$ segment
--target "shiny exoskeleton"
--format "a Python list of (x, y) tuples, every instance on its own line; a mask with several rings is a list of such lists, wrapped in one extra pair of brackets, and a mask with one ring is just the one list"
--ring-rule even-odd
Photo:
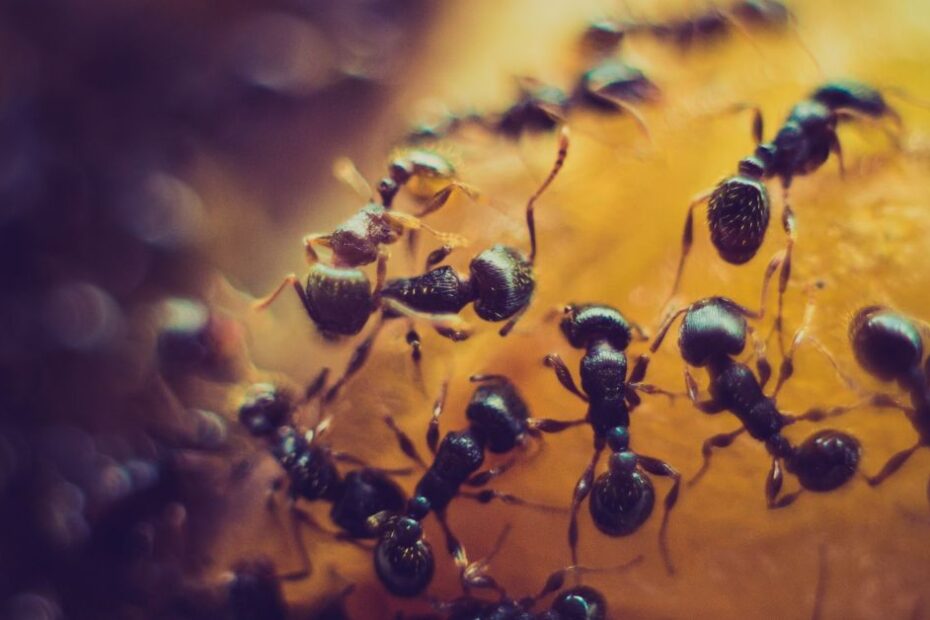
[(749, 28), (761, 30), (775, 30), (785, 27), (791, 19), (791, 14), (783, 3), (777, 0), (739, 0), (727, 8), (719, 7), (709, 7), (701, 12), (685, 17), (661, 21), (602, 19), (589, 25), (582, 37), (583, 45), (589, 49), (602, 54), (612, 53), (616, 51), (626, 36), (645, 35), (683, 47), (710, 42), (726, 36), (738, 29)]
[(402, 451), (424, 470), (404, 515), (386, 513), (372, 519), (372, 525), (381, 535), (375, 554), (376, 571), (387, 589), (398, 596), (414, 596), (426, 588), (432, 577), (434, 564), (430, 546), (423, 538), (420, 523), (432, 511), (445, 533), (448, 550), (462, 573), (463, 587), (481, 585), (470, 581), (467, 569), (469, 564), (465, 550), (448, 526), (446, 511), (452, 500), (462, 496), (485, 504), (496, 499), (510, 504), (533, 505), (515, 496), (489, 489), (476, 492), (462, 490), (463, 486), (474, 488), (481, 487), (506, 471), (516, 462), (512, 459), (492, 468), (479, 472), (487, 452), (505, 454), (524, 444), (529, 436), (537, 436), (539, 432), (554, 432), (564, 426), (561, 422), (531, 418), (525, 403), (511, 382), (501, 375), (475, 375), (471, 380), (480, 383), (473, 394), (466, 411), (469, 425), (465, 430), (448, 432), (439, 442), (439, 419), (445, 404), (446, 386), (435, 403), (426, 436), (427, 444), (433, 456), (433, 464), (427, 465), (408, 436), (389, 417), (385, 420), (397, 436)]
[[(876, 486), (900, 469), (913, 453), (923, 447), (930, 447), (930, 356), (924, 361), (922, 332), (926, 331), (925, 325), (889, 308), (878, 306), (868, 306), (858, 311), (850, 325), (849, 336), (856, 360), (868, 373), (882, 381), (896, 383), (910, 397), (911, 407), (899, 407), (904, 410), (918, 436), (917, 442), (911, 447), (892, 456), (876, 476), (866, 477), (870, 485)], [(928, 482), (928, 498), (930, 498), (930, 482)]]
[(754, 107), (753, 135), (757, 144), (754, 154), (741, 160), (736, 174), (720, 181), (715, 188), (700, 195), (689, 206), (682, 239), (682, 251), (671, 295), (677, 292), (693, 239), (694, 209), (704, 202), (708, 203), (707, 216), (712, 243), (723, 260), (736, 265), (745, 263), (753, 258), (762, 244), (769, 224), (771, 207), (765, 180), (778, 177), (783, 189), (782, 227), (787, 235), (786, 247), (774, 257), (766, 274), (767, 279), (780, 265), (779, 280), (778, 312), (775, 324), (782, 353), (784, 349), (781, 334), (783, 297), (790, 278), (792, 263), (792, 252), (796, 236), (795, 216), (788, 200), (788, 191), (794, 178), (814, 172), (834, 153), (838, 156), (842, 172), (842, 153), (836, 130), (838, 122), (847, 119), (862, 119), (898, 118), (896, 113), (887, 105), (879, 92), (868, 85), (852, 81), (838, 81), (822, 85), (807, 98), (795, 105), (773, 139), (762, 143), (763, 125), (761, 111)]
[[(382, 303), (389, 312), (397, 307), (410, 309), (421, 315), (436, 317), (455, 315), (471, 303), (480, 319), (491, 322), (508, 321), (499, 331), (502, 336), (507, 335), (529, 306), (535, 289), (536, 280), (533, 268), (537, 249), (534, 213), (535, 202), (557, 176), (567, 156), (569, 142), (567, 130), (561, 134), (557, 158), (548, 176), (527, 202), (526, 217), (530, 247), (529, 256), (514, 248), (498, 244), (478, 254), (469, 264), (469, 276), (464, 276), (449, 266), (436, 267), (419, 276), (389, 280), (381, 291)], [(429, 255), (427, 269), (447, 258), (452, 248), (447, 246)], [(433, 324), (440, 334), (457, 340), (467, 336), (467, 331), (448, 329), (439, 324)]]
[[(324, 419), (311, 431), (303, 432), (293, 425), (292, 416), (297, 406), (289, 394), (273, 384), (259, 383), (251, 386), (239, 408), (239, 420), (251, 435), (266, 440), (270, 451), (283, 469), (289, 495), (292, 500), (291, 512), (299, 551), (305, 564), (300, 576), (309, 574), (309, 561), (297, 531), (298, 524), (302, 522), (320, 528), (310, 516), (295, 505), (297, 500), (324, 501), (331, 504), (330, 518), (341, 530), (337, 537), (351, 540), (374, 537), (367, 525), (368, 518), (383, 511), (400, 511), (407, 500), (402, 490), (389, 476), (389, 471), (370, 467), (357, 457), (335, 450), (318, 440), (328, 427), (329, 419)], [(344, 475), (337, 467), (339, 461), (363, 466)], [(322, 389), (323, 381), (318, 381), (316, 388)], [(308, 398), (314, 395), (311, 389)]]
[[(796, 447), (781, 433), (785, 427), (801, 420), (817, 421), (849, 409), (840, 406), (828, 412), (816, 407), (798, 416), (783, 414), (777, 407), (775, 396), (767, 397), (763, 391), (769, 377), (768, 364), (761, 356), (758, 360), (760, 380), (749, 367), (734, 359), (745, 349), (748, 327), (746, 319), (754, 314), (728, 298), (712, 297), (698, 301), (668, 317), (658, 332), (650, 351), (656, 351), (676, 318), (683, 315), (678, 340), (680, 354), (687, 365), (708, 369), (710, 398), (701, 401), (697, 384), (686, 366), (685, 379), (691, 401), (703, 413), (714, 414), (729, 410), (743, 424), (738, 430), (713, 436), (703, 443), (703, 466), (688, 484), (694, 484), (708, 469), (713, 448), (728, 447), (736, 437), (746, 432), (754, 439), (764, 444), (773, 461), (766, 482), (765, 491), (769, 509), (789, 506), (802, 491), (780, 496), (785, 469), (797, 477), (803, 490), (826, 492), (836, 489), (851, 479), (858, 467), (861, 451), (859, 441), (849, 434), (835, 430), (819, 430)], [(793, 362), (787, 357), (783, 362), (775, 395), (793, 371)], [(800, 342), (800, 332), (794, 342)]]
[[(680, 484), (680, 475), (673, 467), (658, 459), (634, 453), (629, 446), (630, 410), (640, 402), (637, 390), (647, 393), (664, 393), (660, 389), (640, 382), (646, 369), (635, 369), (628, 382), (626, 350), (632, 339), (634, 328), (619, 311), (609, 306), (597, 304), (567, 305), (561, 324), (562, 332), (572, 346), (585, 351), (580, 363), (581, 391), (575, 384), (569, 369), (557, 354), (550, 354), (545, 359), (546, 364), (552, 367), (563, 387), (589, 404), (587, 415), (576, 424), (589, 424), (594, 432), (594, 455), (578, 481), (573, 494), (568, 538), (573, 564), (577, 564), (578, 523), (577, 513), (581, 503), (590, 494), (589, 509), (595, 524), (601, 532), (610, 536), (625, 536), (633, 533), (649, 518), (654, 505), (654, 488), (646, 473), (673, 479), (673, 484), (664, 501), (665, 511), (659, 533), (660, 546), (667, 569), (674, 572), (665, 540), (669, 515), (676, 502)], [(610, 447), (609, 471), (594, 479), (595, 471), (605, 446)]]

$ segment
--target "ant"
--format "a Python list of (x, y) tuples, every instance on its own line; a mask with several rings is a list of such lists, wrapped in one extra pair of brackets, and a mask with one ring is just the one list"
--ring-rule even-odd
[[(566, 305), (560, 327), (571, 346), (585, 351), (580, 363), (581, 391), (576, 385), (569, 369), (559, 355), (554, 353), (545, 357), (545, 364), (553, 369), (562, 386), (589, 405), (585, 418), (566, 425), (589, 424), (594, 432), (594, 454), (577, 483), (573, 493), (568, 539), (573, 564), (577, 564), (577, 545), (579, 536), (577, 514), (581, 504), (590, 493), (589, 510), (596, 526), (601, 532), (614, 537), (630, 535), (646, 521), (652, 512), (655, 496), (651, 481), (643, 472), (657, 476), (672, 478), (674, 482), (664, 501), (665, 511), (659, 533), (659, 544), (668, 573), (674, 572), (667, 545), (667, 528), (669, 515), (677, 500), (680, 484), (680, 474), (668, 464), (658, 459), (635, 453), (630, 449), (629, 412), (641, 401), (636, 391), (674, 395), (659, 388), (640, 382), (646, 370), (637, 367), (628, 380), (626, 350), (636, 330), (640, 339), (646, 339), (640, 327), (631, 323), (615, 308), (600, 304)], [(609, 471), (594, 479), (594, 474), (605, 446), (610, 447)]]
[(389, 591), (398, 596), (415, 596), (424, 590), (433, 578), (434, 564), (431, 546), (423, 538), (421, 522), (430, 512), (434, 513), (445, 535), (448, 550), (460, 571), (464, 588), (485, 586), (475, 578), (464, 549), (447, 524), (446, 510), (454, 498), (463, 497), (487, 504), (496, 499), (509, 504), (550, 508), (531, 503), (509, 494), (490, 489), (474, 492), (461, 490), (462, 486), (481, 488), (516, 464), (513, 459), (495, 467), (479, 472), (487, 452), (505, 454), (526, 443), (528, 436), (538, 437), (539, 432), (557, 432), (567, 426), (564, 422), (531, 418), (526, 405), (513, 384), (502, 375), (473, 375), (470, 380), (480, 384), (473, 393), (466, 411), (469, 424), (466, 430), (450, 432), (439, 442), (439, 419), (445, 405), (448, 386), (444, 384), (434, 405), (426, 436), (427, 444), (434, 457), (432, 465), (427, 465), (411, 440), (389, 416), (384, 419), (396, 436), (402, 451), (424, 471), (404, 514), (388, 511), (370, 518), (370, 525), (381, 537), (375, 551), (375, 566), (378, 576)]
[[(497, 244), (477, 255), (469, 264), (469, 277), (464, 277), (450, 266), (431, 268), (444, 260), (452, 252), (452, 247), (447, 245), (431, 253), (426, 262), (427, 272), (418, 276), (388, 280), (381, 291), (382, 304), (390, 314), (413, 311), (424, 317), (443, 317), (456, 316), (467, 304), (473, 304), (478, 317), (489, 322), (508, 321), (499, 331), (501, 336), (506, 336), (529, 307), (535, 287), (534, 265), (537, 249), (534, 209), (537, 200), (554, 180), (563, 166), (568, 152), (569, 136), (567, 128), (563, 128), (559, 142), (557, 157), (548, 176), (530, 198), (526, 206), (526, 220), (531, 250), (528, 256), (513, 247)], [(434, 321), (433, 325), (441, 335), (457, 340), (467, 337), (467, 330), (449, 328), (441, 322)], [(407, 335), (416, 355), (418, 339), (414, 331)]]
[(633, 103), (656, 101), (660, 90), (641, 70), (617, 59), (605, 59), (580, 75), (569, 95), (559, 87), (528, 77), (517, 78), (519, 96), (508, 108), (499, 114), (485, 115), (475, 112), (448, 115), (434, 126), (419, 126), (408, 137), (409, 141), (437, 140), (453, 133), (465, 125), (478, 125), (493, 134), (516, 140), (525, 133), (543, 133), (551, 131), (565, 122), (571, 110), (582, 107), (602, 112), (614, 112), (623, 111), (629, 113), (647, 138), (651, 136), (644, 119)]
[(884, 382), (894, 381), (910, 395), (911, 407), (899, 406), (907, 415), (918, 435), (918, 441), (911, 447), (892, 456), (876, 476), (866, 477), (870, 486), (876, 486), (893, 474), (920, 448), (930, 446), (930, 362), (930, 358), (921, 366), (923, 358), (923, 345), (919, 328), (915, 321), (886, 307), (878, 306), (867, 306), (858, 311), (850, 324), (849, 337), (856, 359), (860, 366), (873, 376)]
[(773, 329), (778, 333), (780, 351), (784, 354), (782, 330), (783, 300), (791, 274), (793, 249), (796, 238), (795, 216), (789, 201), (788, 192), (794, 177), (809, 174), (821, 167), (831, 153), (835, 153), (839, 160), (841, 175), (844, 170), (841, 147), (836, 131), (837, 124), (842, 120), (853, 119), (876, 121), (886, 118), (899, 122), (898, 114), (887, 104), (879, 91), (865, 84), (852, 81), (828, 82), (818, 88), (806, 99), (796, 104), (772, 141), (763, 143), (763, 122), (760, 108), (738, 104), (733, 110), (749, 108), (753, 111), (752, 133), (757, 146), (754, 153), (740, 161), (737, 174), (723, 179), (712, 189), (699, 194), (689, 205), (682, 238), (682, 249), (669, 301), (677, 293), (682, 277), (686, 259), (692, 247), (695, 208), (707, 201), (707, 216), (712, 242), (721, 258), (730, 264), (741, 265), (753, 258), (762, 244), (770, 219), (770, 202), (764, 180), (777, 176), (781, 181), (783, 205), (782, 226), (787, 236), (786, 247), (773, 257), (766, 272), (766, 281), (779, 266), (778, 310)]
[[(367, 518), (382, 511), (399, 511), (405, 504), (405, 493), (388, 475), (410, 473), (409, 469), (387, 470), (370, 467), (360, 458), (335, 450), (319, 441), (329, 427), (332, 417), (323, 418), (312, 430), (302, 433), (291, 422), (296, 405), (291, 395), (273, 384), (257, 383), (250, 386), (239, 408), (239, 421), (252, 436), (264, 439), (269, 444), (270, 450), (284, 471), (284, 476), (273, 484), (272, 490), (277, 490), (286, 477), (295, 539), (304, 567), (290, 578), (301, 578), (310, 575), (309, 559), (297, 526), (302, 522), (326, 532), (310, 515), (296, 506), (296, 500), (325, 501), (331, 503), (330, 518), (342, 531), (333, 535), (339, 539), (352, 541), (372, 537), (367, 525)], [(326, 370), (308, 388), (305, 400), (311, 400), (325, 385)], [(336, 466), (340, 462), (361, 466), (343, 476)], [(269, 495), (269, 509), (274, 506)]]
[[(535, 618), (542, 620), (604, 620), (608, 617), (606, 597), (599, 591), (589, 586), (580, 585), (562, 590), (567, 576), (572, 573), (576, 575), (595, 572), (622, 572), (639, 564), (644, 556), (638, 556), (625, 564), (608, 568), (592, 568), (581, 566), (568, 566), (551, 573), (538, 594), (518, 599), (513, 598), (486, 573), (492, 559), (500, 549), (510, 529), (509, 524), (502, 533), (490, 555), (469, 566), (473, 574), (473, 579), (498, 592), (499, 600), (493, 602), (466, 595), (448, 603), (434, 603), (434, 607), (446, 617), (455, 620), (490, 620), (508, 618), (519, 620)], [(533, 608), (542, 599), (558, 591), (548, 610), (533, 615)]]
[[(757, 341), (756, 352), (758, 378), (749, 367), (735, 359), (745, 348), (749, 328), (746, 318), (757, 318), (756, 313), (725, 297), (712, 297), (699, 300), (667, 317), (650, 348), (650, 353), (656, 352), (676, 319), (682, 316), (678, 342), (681, 355), (688, 366), (708, 368), (710, 399), (701, 400), (697, 384), (686, 365), (684, 373), (689, 398), (698, 410), (708, 415), (727, 411), (733, 413), (743, 425), (738, 430), (713, 436), (704, 441), (702, 448), (703, 465), (687, 485), (694, 485), (708, 470), (713, 449), (727, 447), (740, 435), (747, 431), (753, 439), (763, 442), (773, 461), (764, 487), (769, 509), (786, 507), (794, 502), (803, 490), (829, 492), (845, 484), (857, 470), (861, 453), (859, 441), (849, 434), (835, 430), (821, 430), (811, 435), (795, 448), (782, 433), (783, 428), (802, 420), (816, 421), (842, 414), (857, 406), (843, 406), (830, 409), (813, 408), (801, 415), (790, 415), (780, 412), (776, 404), (777, 394), (793, 372), (793, 356), (812, 317), (814, 304), (809, 303), (802, 326), (796, 334), (791, 348), (782, 363), (776, 387), (771, 397), (765, 396), (764, 389), (771, 374), (761, 344)], [(779, 497), (783, 482), (783, 468), (799, 479), (802, 490)]]
[(726, 35), (732, 29), (748, 36), (747, 27), (776, 30), (785, 27), (793, 18), (785, 4), (777, 0), (738, 0), (730, 8), (710, 7), (702, 12), (683, 18), (657, 22), (647, 21), (624, 21), (612, 19), (601, 19), (590, 24), (582, 35), (582, 46), (599, 54), (612, 54), (617, 50), (627, 35), (646, 34), (660, 40), (669, 40), (683, 49), (697, 43), (708, 42)]

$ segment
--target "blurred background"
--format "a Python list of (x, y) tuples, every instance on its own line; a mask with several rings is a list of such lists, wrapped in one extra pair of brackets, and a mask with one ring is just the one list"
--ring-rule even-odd
[[(235, 617), (216, 600), (224, 575), (241, 559), (268, 554), (283, 568), (298, 563), (285, 522), (265, 509), (266, 490), (279, 469), (263, 447), (236, 428), (235, 411), (247, 381), (268, 377), (302, 386), (323, 367), (343, 368), (356, 341), (324, 341), (291, 294), (258, 314), (249, 305), (303, 265), (301, 237), (331, 229), (357, 211), (363, 201), (332, 174), (334, 160), (347, 156), (374, 185), (412, 123), (444, 110), (501, 110), (516, 96), (515, 76), (532, 76), (568, 89), (590, 62), (577, 43), (586, 24), (596, 18), (674, 19), (708, 10), (709, 3), (368, 0), (238, 0), (234, 2), (3, 0), (0, 4), (0, 468), (0, 613), (13, 619)], [(879, 127), (842, 127), (847, 173), (841, 180), (835, 160), (796, 182), (792, 194), (800, 232), (786, 324), (793, 330), (803, 313), (802, 284), (823, 279), (813, 331), (859, 381), (887, 391), (857, 371), (845, 337), (850, 316), (862, 305), (884, 302), (926, 320), (930, 111), (891, 92), (930, 99), (930, 12), (924, 2), (819, 1), (790, 4), (797, 22), (777, 29), (741, 29), (689, 44), (632, 35), (617, 53), (659, 85), (661, 100), (641, 107), (651, 139), (628, 116), (580, 112), (568, 118), (573, 140), (565, 170), (539, 205), (539, 289), (530, 312), (506, 340), (468, 311), (477, 333), (468, 342), (454, 344), (424, 330), (423, 373), (416, 373), (399, 325), (383, 331), (370, 361), (337, 400), (330, 442), (388, 468), (407, 464), (380, 418), (390, 412), (421, 446), (432, 401), (444, 379), (452, 382), (442, 429), (462, 428), (472, 372), (504, 372), (516, 382), (535, 416), (572, 419), (584, 411), (540, 363), (545, 354), (558, 351), (575, 370), (578, 357), (546, 315), (568, 301), (603, 301), (653, 329), (671, 282), (688, 200), (734, 169), (752, 147), (748, 116), (720, 113), (735, 102), (760, 104), (770, 137), (793, 104), (826, 79), (852, 77), (885, 89), (905, 124), (900, 150)], [(930, 617), (925, 585), (930, 574), (929, 455), (919, 452), (880, 489), (858, 480), (827, 496), (807, 494), (786, 511), (766, 511), (762, 486), (770, 463), (762, 445), (743, 439), (719, 455), (701, 485), (684, 490), (671, 519), (670, 542), (679, 573), (666, 576), (656, 547), (657, 515), (631, 538), (606, 539), (581, 512), (581, 559), (590, 566), (614, 565), (643, 553), (646, 562), (627, 573), (585, 578), (608, 596), (612, 617), (810, 618), (823, 549), (822, 618)], [(551, 165), (557, 142), (551, 133), (511, 140), (472, 130), (434, 145), (481, 196), (455, 196), (429, 223), (471, 240), (449, 262), (463, 269), (472, 255), (496, 241), (526, 247), (523, 204)], [(537, 592), (550, 572), (569, 563), (565, 516), (460, 501), (450, 509), (450, 521), (474, 558), (487, 553), (505, 523), (514, 530), (491, 570), (515, 597)], [(284, 589), (294, 618), (309, 618), (350, 583), (346, 611), (351, 618), (391, 618), (398, 611), (429, 613), (426, 600), (401, 601), (386, 594), (372, 573), (370, 552), (307, 532), (314, 575)], [(686, 403), (652, 397), (636, 412), (633, 445), (689, 474), (698, 469), (702, 439), (737, 427), (732, 416), (703, 417)], [(547, 438), (542, 454), (495, 485), (537, 501), (564, 505), (591, 452), (588, 428)], [(737, 269), (716, 258), (701, 214), (681, 299), (721, 294), (754, 304), (767, 259), (784, 244), (776, 219), (757, 259)], [(893, 452), (912, 445), (915, 433), (903, 415), (863, 409), (831, 422), (863, 440), (863, 470), (874, 474)], [(804, 350), (780, 402), (787, 412), (854, 401), (817, 351)], [(439, 567), (429, 595), (447, 601), (459, 594), (452, 562), (443, 554), (439, 528), (427, 520)], [(650, 382), (680, 390), (682, 363), (667, 345), (652, 364)], [(412, 272), (398, 249), (391, 275)], [(814, 429), (801, 423), (786, 433), (799, 441)], [(397, 208), (408, 211), (412, 198), (401, 194)]]

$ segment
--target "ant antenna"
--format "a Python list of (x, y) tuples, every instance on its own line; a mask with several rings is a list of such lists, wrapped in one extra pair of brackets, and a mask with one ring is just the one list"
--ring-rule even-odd
[(332, 172), (335, 178), (350, 188), (361, 197), (367, 200), (372, 200), (374, 195), (370, 185), (358, 169), (352, 160), (344, 156), (336, 159), (333, 163)]
[(526, 212), (526, 218), (530, 241), (530, 251), (529, 258), (530, 264), (534, 262), (537, 250), (537, 246), (534, 213), (535, 202), (545, 191), (556, 177), (563, 166), (567, 155), (570, 141), (570, 133), (567, 126), (563, 126), (560, 133), (557, 157), (553, 166), (549, 174), (542, 184), (530, 198), (527, 203)]

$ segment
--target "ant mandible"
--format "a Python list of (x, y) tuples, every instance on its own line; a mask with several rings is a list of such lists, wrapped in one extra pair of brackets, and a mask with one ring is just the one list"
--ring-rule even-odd
[[(577, 513), (581, 503), (590, 494), (589, 510), (597, 528), (608, 536), (626, 536), (636, 531), (650, 516), (654, 503), (654, 492), (651, 481), (640, 471), (658, 476), (672, 478), (674, 482), (664, 501), (664, 513), (659, 532), (659, 544), (668, 573), (674, 572), (667, 544), (667, 530), (669, 515), (677, 500), (681, 475), (668, 464), (658, 459), (633, 452), (630, 448), (629, 411), (641, 401), (635, 392), (672, 394), (653, 386), (640, 382), (645, 372), (637, 368), (627, 381), (627, 361), (625, 352), (636, 330), (641, 340), (646, 338), (641, 329), (627, 321), (619, 311), (609, 306), (597, 304), (567, 305), (560, 327), (571, 346), (585, 351), (580, 363), (581, 391), (575, 384), (569, 369), (558, 354), (547, 355), (544, 362), (553, 369), (562, 386), (589, 405), (585, 418), (565, 425), (590, 424), (594, 433), (594, 455), (574, 488), (568, 534), (572, 563), (577, 564), (578, 523)], [(605, 446), (610, 447), (609, 471), (594, 480), (594, 474)]]
[[(681, 356), (688, 366), (708, 368), (710, 399), (701, 400), (697, 384), (686, 366), (684, 374), (689, 397), (695, 407), (704, 414), (715, 414), (725, 411), (733, 413), (743, 425), (738, 430), (713, 436), (703, 442), (703, 465), (688, 484), (694, 485), (708, 469), (713, 449), (727, 447), (744, 432), (764, 444), (773, 461), (766, 481), (765, 492), (769, 509), (790, 506), (804, 489), (819, 492), (831, 491), (846, 483), (857, 470), (861, 452), (859, 441), (849, 434), (835, 430), (822, 430), (812, 434), (796, 448), (782, 434), (783, 428), (802, 420), (817, 421), (844, 413), (858, 406), (841, 406), (826, 410), (814, 408), (799, 416), (781, 413), (776, 404), (777, 394), (793, 372), (793, 356), (812, 318), (814, 305), (809, 303), (802, 326), (796, 334), (790, 350), (782, 363), (776, 387), (771, 398), (763, 393), (770, 374), (761, 344), (757, 341), (756, 354), (759, 377), (747, 366), (734, 359), (745, 349), (749, 328), (746, 319), (756, 315), (727, 297), (712, 297), (699, 300), (667, 317), (657, 334), (649, 352), (657, 351), (674, 321), (683, 314), (678, 341)], [(803, 489), (779, 498), (784, 478), (783, 468), (796, 475)]]
[[(828, 82), (815, 90), (808, 98), (795, 105), (772, 141), (763, 143), (763, 121), (759, 107), (749, 106), (753, 113), (753, 136), (757, 146), (754, 153), (740, 161), (737, 174), (723, 179), (713, 189), (703, 192), (690, 203), (682, 237), (682, 250), (669, 300), (677, 293), (682, 277), (686, 260), (693, 244), (694, 210), (707, 201), (707, 216), (712, 242), (721, 258), (730, 264), (741, 265), (753, 258), (763, 242), (770, 218), (770, 201), (764, 180), (776, 177), (780, 179), (783, 192), (782, 226), (787, 236), (786, 247), (774, 256), (766, 273), (766, 279), (779, 266), (778, 308), (774, 328), (777, 332), (780, 351), (784, 354), (782, 330), (783, 300), (791, 274), (793, 249), (796, 238), (796, 226), (794, 213), (789, 202), (788, 193), (794, 177), (809, 174), (821, 167), (832, 152), (839, 158), (841, 174), (844, 169), (840, 143), (836, 131), (837, 122), (848, 119), (862, 119), (872, 121), (889, 118), (898, 123), (899, 116), (885, 101), (881, 93), (868, 85), (852, 81)], [(739, 105), (733, 109), (743, 109), (747, 106)]]
[[(923, 350), (921, 331), (926, 331), (926, 327), (903, 315), (888, 308), (879, 306), (868, 306), (859, 310), (852, 320), (849, 331), (849, 337), (856, 359), (861, 367), (874, 377), (886, 382), (893, 381), (909, 394), (911, 407), (899, 406), (906, 414), (918, 436), (918, 441), (911, 447), (892, 456), (876, 476), (866, 477), (870, 486), (876, 486), (900, 469), (913, 453), (920, 448), (930, 446), (930, 357), (922, 366)], [(928, 498), (930, 498), (930, 482), (928, 482)]]
[[(374, 468), (358, 457), (336, 450), (320, 442), (331, 422), (331, 417), (324, 418), (310, 431), (302, 434), (293, 423), (292, 418), (297, 405), (291, 395), (274, 384), (257, 383), (250, 386), (238, 410), (239, 421), (252, 436), (266, 440), (271, 452), (282, 468), (287, 482), (294, 535), (304, 568), (287, 579), (301, 578), (310, 574), (309, 558), (298, 529), (301, 522), (325, 532), (330, 533), (296, 505), (298, 499), (330, 502), (330, 519), (343, 531), (331, 535), (338, 539), (352, 541), (373, 537), (367, 526), (368, 518), (382, 511), (400, 511), (406, 502), (405, 494), (389, 476), (410, 473), (409, 469), (389, 470)], [(324, 370), (308, 389), (304, 400), (311, 400), (324, 386), (326, 374)], [(349, 463), (362, 467), (343, 476), (337, 468), (337, 463)], [(275, 480), (273, 489), (277, 489), (284, 480)], [(269, 495), (269, 509), (274, 506)]]
[[(433, 317), (455, 316), (468, 304), (472, 303), (479, 318), (491, 322), (508, 321), (499, 331), (501, 336), (507, 335), (528, 308), (535, 288), (534, 266), (537, 250), (534, 210), (536, 202), (554, 180), (563, 166), (568, 152), (569, 136), (568, 129), (564, 127), (560, 135), (556, 160), (547, 177), (526, 203), (526, 218), (530, 247), (528, 256), (513, 247), (497, 244), (477, 255), (469, 264), (469, 277), (463, 277), (450, 266), (434, 267), (451, 253), (452, 247), (447, 245), (430, 254), (426, 262), (427, 272), (419, 276), (389, 280), (381, 290), (382, 304), (389, 312), (406, 313), (413, 310), (418, 316)], [(440, 334), (453, 339), (461, 339), (464, 330), (450, 330), (437, 322), (433, 322)], [(416, 335), (407, 338), (416, 342)]]
[(462, 486), (481, 488), (516, 464), (513, 459), (479, 473), (487, 451), (497, 454), (508, 453), (525, 444), (528, 436), (537, 436), (541, 432), (556, 432), (566, 426), (564, 422), (531, 418), (526, 405), (513, 384), (502, 375), (473, 375), (470, 380), (481, 384), (473, 393), (466, 412), (470, 424), (466, 430), (450, 432), (439, 442), (439, 419), (445, 405), (448, 386), (444, 384), (436, 401), (426, 435), (427, 444), (434, 457), (432, 465), (427, 465), (411, 440), (389, 416), (384, 419), (396, 436), (402, 451), (424, 471), (404, 515), (387, 511), (370, 519), (370, 525), (381, 537), (375, 552), (375, 570), (387, 589), (398, 596), (415, 596), (424, 590), (432, 579), (434, 564), (431, 546), (423, 538), (421, 522), (430, 512), (434, 513), (445, 535), (448, 550), (459, 570), (463, 588), (486, 587), (476, 580), (465, 550), (448, 525), (446, 511), (453, 498), (462, 497), (485, 503), (498, 500), (511, 504), (551, 509), (490, 488), (475, 492), (461, 490)]

